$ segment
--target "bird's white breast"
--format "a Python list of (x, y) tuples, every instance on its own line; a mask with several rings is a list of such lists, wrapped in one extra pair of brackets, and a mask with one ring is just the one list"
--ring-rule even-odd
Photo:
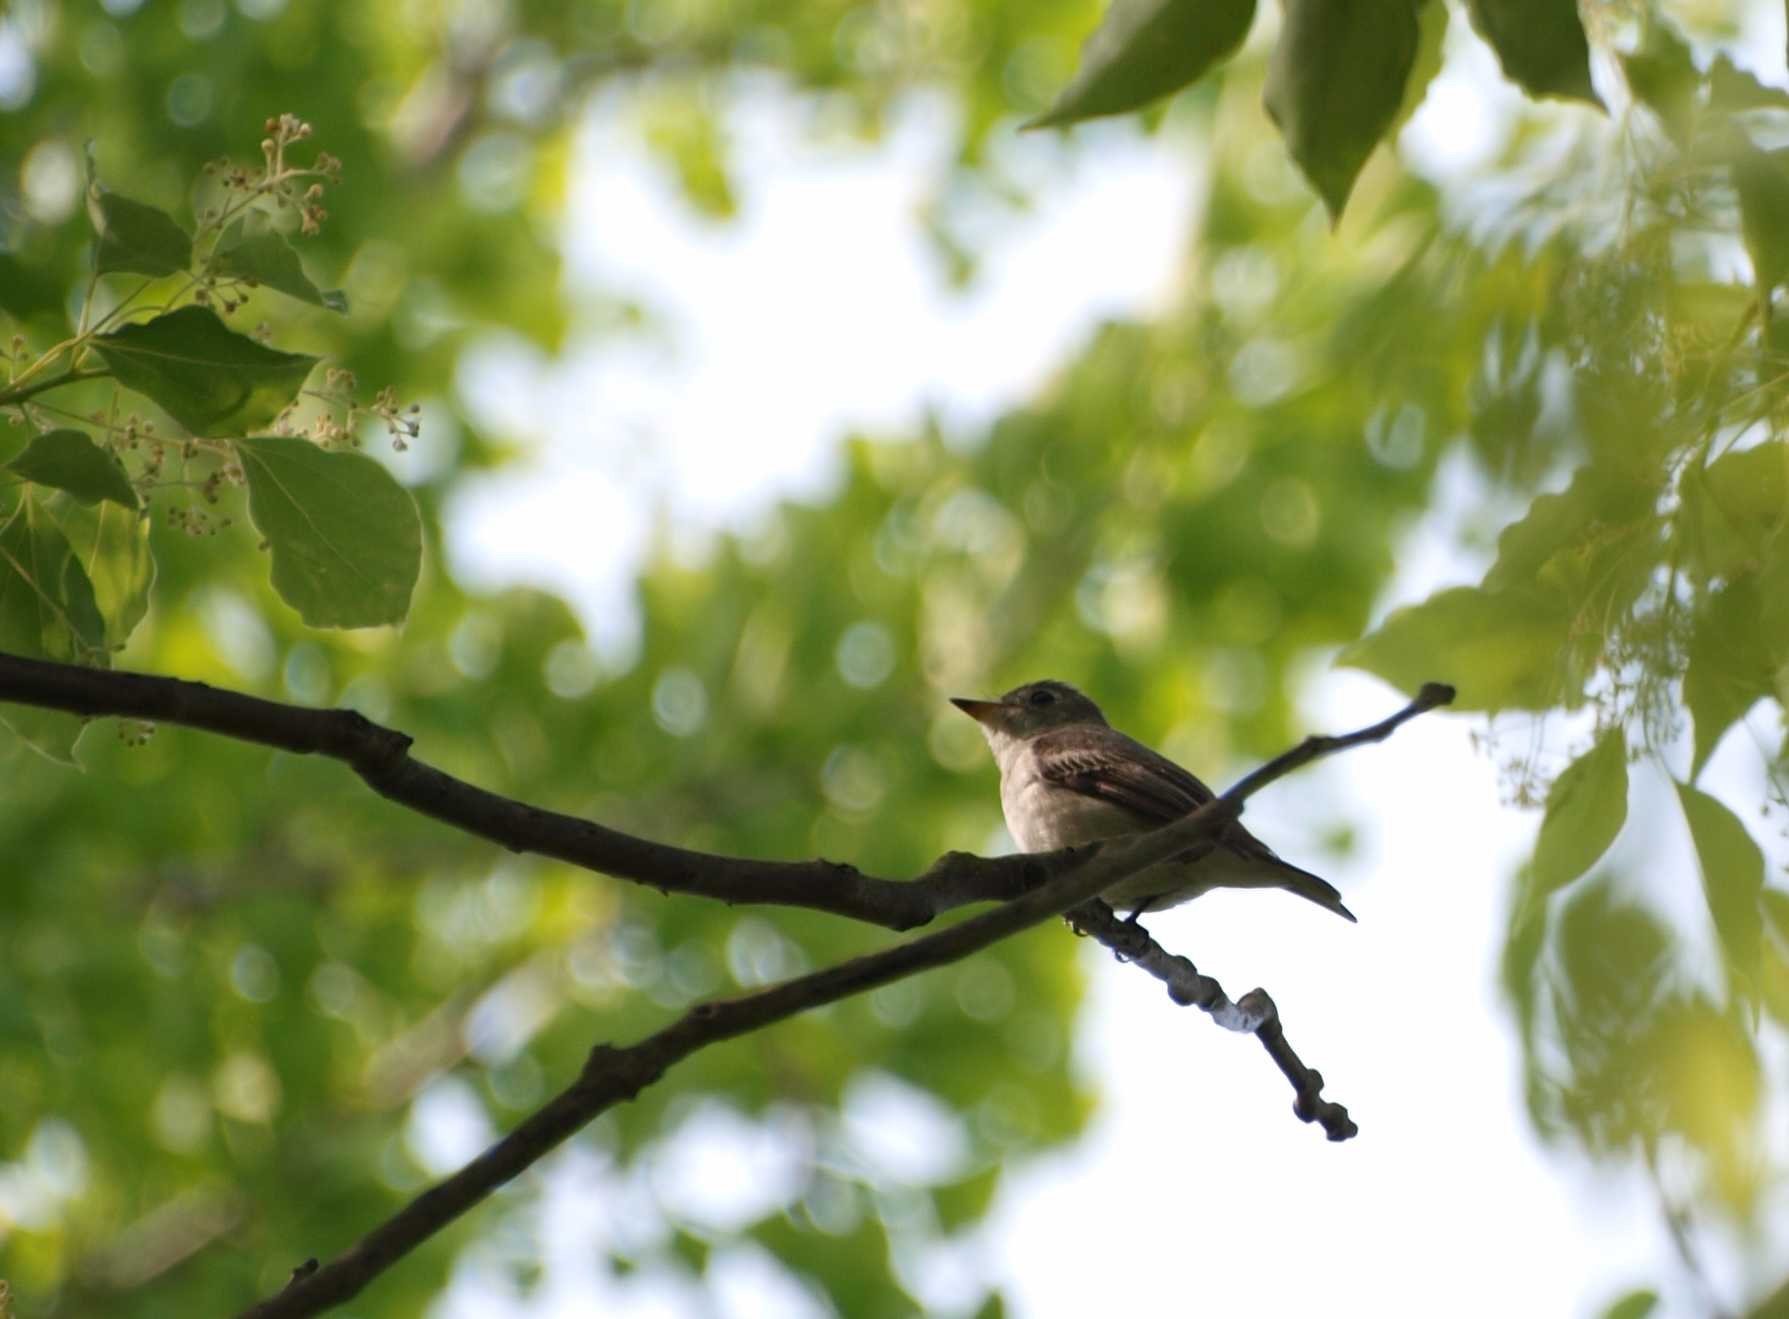
[(1138, 820), (1125, 809), (1047, 781), (1033, 771), (1029, 756), (1020, 756), (1002, 773), (1001, 802), (1008, 829), (1020, 849), (1028, 852), (1047, 851), (1118, 836), (1138, 830)]

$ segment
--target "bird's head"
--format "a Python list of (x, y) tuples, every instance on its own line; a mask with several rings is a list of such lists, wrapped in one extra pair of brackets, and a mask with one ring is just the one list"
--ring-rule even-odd
[(1002, 738), (1023, 740), (1043, 732), (1068, 725), (1088, 722), (1104, 724), (1106, 719), (1093, 701), (1071, 685), (1057, 680), (1041, 680), (1015, 688), (994, 701), (952, 697), (952, 703), (979, 722), (991, 744)]

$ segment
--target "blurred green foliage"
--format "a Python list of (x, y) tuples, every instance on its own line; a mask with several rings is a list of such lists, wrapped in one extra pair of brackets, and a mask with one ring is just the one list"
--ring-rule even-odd
[[(152, 493), (140, 521), (85, 450), (31, 455), (35, 433), (118, 416), (110, 384), (88, 380), (28, 401), (34, 426), (0, 431), (0, 512), (21, 552), (80, 557), (91, 600), (70, 587), (51, 622), (128, 665), (316, 703), (348, 703), (413, 735), (421, 757), (492, 789), (698, 848), (843, 859), (888, 875), (990, 840), (981, 744), (937, 696), (1053, 673), (1097, 691), (1118, 724), (1156, 730), (1176, 757), (1214, 770), (1289, 741), (1300, 665), (1334, 651), (1400, 685), (1446, 677), (1469, 709), (1547, 714), (1580, 749), (1550, 788), (1526, 761), (1514, 792), (1548, 804), (1532, 873), (1515, 878), (1504, 970), (1537, 1129), (1615, 1164), (1691, 1169), (1681, 1208), (1746, 1250), (1781, 1174), (1760, 1126), (1784, 1084), (1760, 1060), (1789, 1017), (1789, 901), (1737, 806), (1693, 785), (1726, 733), (1762, 700), (1780, 711), (1789, 656), (1781, 263), (1782, 159), (1747, 136), (1786, 102), (1721, 52), (1727, 20), (1692, 30), (1640, 9), (1608, 24), (1633, 100), (1530, 108), (1502, 126), (1500, 155), (1444, 192), (1367, 152), (1410, 101), (1353, 100), (1321, 69), (1279, 61), (1277, 103), (1348, 159), (1296, 160), (1347, 217), (1332, 234), (1260, 107), (1267, 63), (1248, 45), (1157, 128), (1206, 143), (1210, 182), (1178, 299), (1151, 322), (1102, 325), (1038, 396), (980, 433), (853, 436), (836, 490), (701, 558), (655, 557), (638, 584), (639, 651), (605, 660), (565, 604), (540, 592), (468, 593), (443, 568), (441, 508), (459, 483), (508, 457), (459, 397), (461, 354), (496, 327), (555, 352), (573, 331), (625, 336), (638, 321), (567, 297), (553, 235), (573, 135), (599, 89), (707, 217), (735, 212), (728, 114), (739, 77), (765, 75), (872, 141), (898, 98), (922, 87), (955, 106), (948, 170), (1009, 187), (991, 145), (1063, 87), (1097, 14), (1084, 4), (240, 4), (15, 5), (0, 24), (27, 72), (0, 86), (0, 304), (29, 353), (69, 335), (92, 271), (82, 144), (114, 194), (188, 222), (205, 162), (245, 154), (269, 114), (298, 111), (343, 169), (297, 275), (276, 248), (232, 247), (265, 284), (236, 315), (376, 388), (437, 404), (463, 434), (455, 461), (415, 484), (423, 574), (402, 630), (312, 632), (276, 594), (240, 489), (203, 521), (180, 488)], [(0, 763), (0, 1269), (29, 1315), (219, 1313), (277, 1288), (301, 1255), (337, 1251), (442, 1170), (418, 1110), (461, 1094), (501, 1129), (574, 1074), (592, 1040), (632, 1040), (687, 1003), (880, 946), (888, 936), (817, 915), (677, 901), (469, 842), (377, 801), (342, 769), (178, 729), (72, 728), (12, 706)], [(699, 1055), (576, 1142), (616, 1177), (642, 1179), (713, 1106), (782, 1136), (794, 1180), (730, 1227), (650, 1195), (637, 1232), (598, 1243), (616, 1275), (654, 1267), (699, 1280), (721, 1246), (749, 1237), (848, 1315), (912, 1312), (898, 1261), (977, 1223), (1009, 1161), (1072, 1138), (1093, 1100), (1068, 1065), (1078, 981), (1071, 940), (1045, 928), (974, 960)], [(1488, 571), (1364, 631), (1447, 461), (1528, 511), (1455, 529)], [(1633, 760), (1674, 771), (1700, 878), (1616, 868)], [(465, 1251), (538, 1208), (532, 1176), (379, 1280), (366, 1313), (421, 1314)], [(929, 1171), (880, 1168), (848, 1138), (854, 1105), (879, 1092), (943, 1114), (954, 1137)], [(157, 277), (180, 264), (176, 236), (114, 201), (103, 266)], [(1398, 64), (1422, 87), (1440, 58), (1441, 0), (1432, 0)], [(1705, 929), (1669, 930), (1651, 898), (1688, 882), (1709, 913)], [(1366, 117), (1320, 125), (1326, 95)], [(1538, 88), (1585, 95), (1553, 69)]]

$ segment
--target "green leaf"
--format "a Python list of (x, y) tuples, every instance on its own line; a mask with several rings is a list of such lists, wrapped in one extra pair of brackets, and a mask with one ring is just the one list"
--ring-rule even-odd
[(165, 211), (112, 193), (95, 180), (89, 186), (87, 196), (88, 213), (96, 234), (95, 265), (98, 273), (131, 272), (154, 276), (166, 276), (186, 271), (191, 264), (191, 236)]
[[(32, 260), (17, 251), (0, 250), (0, 282), (6, 313), (20, 322), (35, 321), (46, 330), (64, 324), (66, 291), (61, 281), (61, 267), (47, 268), (47, 262)], [(0, 234), (5, 234), (8, 226), (18, 223), (14, 217), (0, 218)]]
[(1422, 105), (1429, 87), (1442, 68), (1449, 11), (1445, 0), (1417, 0), (1418, 24), (1417, 49), (1399, 108), (1385, 136), (1392, 139)]
[(111, 504), (87, 506), (64, 499), (49, 511), (87, 572), (98, 608), (105, 621), (108, 646), (114, 650), (122, 647), (145, 615), (157, 569), (151, 546), (151, 524), (146, 512), (122, 510)]
[(284, 236), (268, 227), (259, 214), (232, 222), (221, 236), (211, 259), (212, 268), (221, 275), (260, 284), (300, 300), (344, 314), (348, 308), (346, 295), (339, 290), (320, 290), (304, 271), (299, 255)]
[(1333, 221), (1338, 219), (1356, 178), (1377, 143), (1392, 125), (1403, 101), (1417, 46), (1416, 0), (1285, 0), (1281, 35), (1270, 60), (1264, 97), (1267, 110), (1285, 137), (1290, 154), (1324, 200)]
[(1511, 907), (1509, 928), (1506, 932), (1499, 970), (1501, 983), (1514, 1008), (1520, 1034), (1526, 1050), (1533, 1040), (1537, 1005), (1538, 978), (1536, 974), (1545, 945), (1548, 921), (1545, 908), (1519, 901)]
[(1026, 123), (1025, 128), (1058, 127), (1095, 117), (1129, 112), (1169, 95), (1197, 80), (1242, 44), (1255, 13), (1255, 0), (1115, 0), (1083, 47), (1078, 71), (1047, 112)]
[(1005, 1319), (1007, 1312), (1007, 1308), (1003, 1292), (996, 1290), (991, 1292), (974, 1314), (974, 1319)]
[(34, 502), (27, 501), (0, 533), (0, 651), (67, 662), (82, 662), (104, 652), (105, 628), (84, 569), (59, 529)]
[(1691, 468), (1680, 484), (1680, 528), (1689, 554), (1688, 567), (1698, 579), (1727, 578), (1758, 569), (1770, 555), (1789, 517), (1789, 443), (1778, 440), (1728, 452), (1702, 469)]
[[(1621, 527), (1651, 516), (1654, 493), (1650, 486), (1628, 479), (1626, 475), (1595, 463), (1579, 468), (1565, 492), (1536, 496), (1525, 515), (1499, 535), (1497, 558), (1482, 582), (1486, 590), (1501, 591), (1524, 587), (1563, 587), (1572, 573), (1565, 565), (1561, 553), (1596, 544), (1608, 528)], [(1590, 576), (1600, 579), (1605, 574), (1593, 571)]]
[(278, 351), (229, 330), (215, 313), (203, 307), (189, 306), (93, 339), (92, 345), (121, 384), (152, 399), (192, 433), (202, 435), (238, 434), (269, 423), (294, 399), (318, 358)]
[(414, 500), (382, 466), (362, 454), (328, 452), (305, 440), (261, 437), (235, 441), (248, 483), (250, 516), (273, 552), (273, 586), (310, 626), (359, 627), (396, 623), (404, 619), (420, 568), (421, 528)]
[(1628, 802), (1627, 743), (1619, 727), (1606, 731), (1587, 752), (1578, 758), (1557, 777), (1550, 790), (1533, 857), (1524, 885), (1523, 902), (1541, 901), (1586, 873), (1609, 848), (1625, 823)]
[(1764, 912), (1777, 938), (1789, 944), (1789, 893), (1772, 888), (1765, 888), (1761, 895)]
[(79, 767), (74, 748), (86, 726), (86, 721), (79, 716), (59, 711), (23, 706), (0, 704), (0, 724), (26, 745), (46, 758), (59, 764)]
[(643, 116), (643, 130), (649, 148), (673, 168), (682, 196), (700, 214), (714, 220), (730, 219), (737, 213), (738, 203), (730, 173), (726, 138), (713, 110), (700, 101), (677, 93), (651, 98)]
[(672, 1233), (669, 1243), (671, 1254), (685, 1265), (691, 1273), (699, 1276), (706, 1267), (712, 1252), (711, 1243), (689, 1231), (677, 1230)]
[(986, 1168), (954, 1182), (933, 1188), (931, 1193), (940, 1228), (947, 1236), (978, 1222), (986, 1216), (1000, 1181), (1001, 1166), (993, 1163)]
[(1789, 147), (1766, 152), (1745, 146), (1732, 164), (1732, 175), (1739, 202), (1742, 237), (1754, 267), (1754, 285), (1764, 297), (1789, 276)]
[(1706, 899), (1729, 966), (1744, 979), (1756, 983), (1762, 952), (1762, 918), (1760, 899), (1764, 882), (1763, 854), (1738, 817), (1720, 801), (1684, 783), (1675, 784), (1698, 855)]
[[(105, 627), (83, 568), (59, 530), (32, 501), (25, 502), (0, 532), (0, 652), (67, 662), (105, 662)], [(3, 705), (0, 719), (29, 745), (51, 759), (73, 764), (73, 747), (84, 725), (79, 717), (55, 711)]]
[(1696, 98), (1701, 79), (1689, 47), (1663, 16), (1653, 12), (1645, 26), (1645, 36), (1639, 50), (1619, 56), (1626, 80), (1635, 98), (1656, 113), (1675, 142), (1682, 146), (1690, 142), (1696, 117)]
[(1576, 0), (1469, 0), (1468, 9), (1473, 26), (1494, 50), (1505, 75), (1534, 97), (1550, 96), (1582, 100), (1601, 107), (1602, 103), (1592, 85), (1589, 63), (1589, 48)]
[(137, 497), (121, 464), (111, 452), (100, 447), (84, 432), (70, 428), (60, 428), (35, 435), (23, 453), (5, 465), (8, 469), (35, 483), (63, 490), (84, 504), (108, 500), (133, 510), (139, 506)]
[(1659, 1295), (1651, 1289), (1636, 1289), (1614, 1301), (1604, 1312), (1603, 1319), (1647, 1319), (1659, 1305)]
[(1428, 680), (1446, 681), (1457, 687), (1456, 710), (1546, 709), (1561, 704), (1575, 707), (1586, 673), (1573, 678), (1565, 645), (1570, 619), (1554, 598), (1531, 592), (1489, 592), (1472, 586), (1442, 591), (1419, 604), (1394, 611), (1376, 631), (1345, 649), (1335, 662), (1371, 672), (1412, 695)]
[(1723, 54), (1716, 57), (1709, 70), (1708, 77), (1710, 109), (1731, 112), (1762, 108), (1789, 109), (1789, 92), (1761, 83), (1755, 76), (1735, 66), (1729, 57)]
[(1650, 581), (1656, 567), (1662, 522), (1652, 508), (1657, 494), (1650, 483), (1657, 471), (1645, 470), (1646, 480), (1616, 464), (1599, 461), (1580, 468), (1566, 492), (1536, 497), (1525, 516), (1500, 535), (1498, 557), (1483, 581), (1484, 588), (1495, 593), (1523, 591), (1533, 598), (1549, 600), (1568, 619), (1560, 671), (1589, 674), (1603, 662), (1607, 641)]
[(1683, 698), (1694, 724), (1694, 747), (1690, 778), (1693, 783), (1726, 731), (1761, 699), (1775, 694), (1774, 678), (1778, 665), (1764, 627), (1765, 611), (1756, 580), (1750, 575), (1710, 595), (1699, 608), (1687, 647), (1687, 664), (1683, 681)]

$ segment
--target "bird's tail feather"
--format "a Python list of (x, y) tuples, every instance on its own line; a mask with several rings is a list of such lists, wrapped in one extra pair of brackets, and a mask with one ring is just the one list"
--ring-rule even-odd
[(1355, 923), (1357, 919), (1344, 903), (1338, 890), (1320, 877), (1280, 860), (1274, 881), (1275, 885), (1317, 904)]

